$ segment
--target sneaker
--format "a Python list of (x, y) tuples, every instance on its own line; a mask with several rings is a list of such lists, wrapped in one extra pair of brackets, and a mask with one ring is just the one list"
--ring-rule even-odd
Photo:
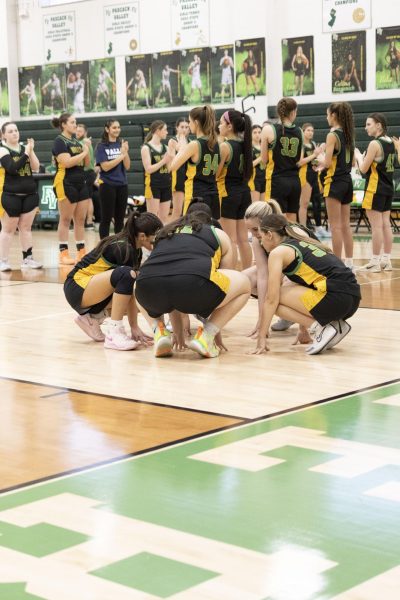
[(331, 322), (331, 324), (337, 331), (337, 335), (330, 341), (326, 347), (326, 351), (336, 345), (350, 332), (351, 328), (350, 324), (345, 321), (346, 320), (340, 320)]
[(74, 259), (69, 255), (69, 253), (68, 249), (66, 249), (59, 252), (59, 264), (63, 266), (65, 266), (74, 265), (75, 263)]
[(167, 357), (172, 356), (172, 337), (170, 332), (166, 328), (163, 322), (159, 321), (154, 331), (154, 353), (155, 357)]
[[(322, 329), (315, 338), (313, 344), (306, 349), (306, 353), (310, 355), (318, 354), (327, 349), (328, 345), (338, 333), (337, 329), (330, 323), (325, 326)], [(337, 323), (336, 321), (332, 323)]]
[(86, 223), (84, 227), (85, 229), (86, 230), (94, 230), (94, 223), (88, 223), (87, 224)]
[(382, 262), (380, 264), (382, 272), (383, 271), (389, 272), (393, 270), (393, 268), (390, 260), (384, 263), (385, 262)]
[(367, 264), (362, 266), (359, 270), (362, 271), (367, 271), (373, 273), (381, 272), (381, 263), (370, 260)]
[(29, 256), (23, 260), (21, 264), (21, 269), (26, 269), (24, 268), (31, 269), (40, 269), (44, 266), (43, 265), (37, 261), (34, 260), (32, 256)]
[(171, 333), (173, 333), (173, 329), (171, 321), (168, 321), (165, 326), (166, 330)]
[(112, 326), (114, 327), (110, 327), (105, 338), (104, 345), (105, 348), (123, 351), (127, 351), (136, 349), (140, 344), (140, 342), (135, 341), (127, 335), (123, 327), (116, 327)]
[(10, 270), (12, 270), (10, 265), (7, 260), (0, 260), (0, 272), (12, 271)]
[(76, 264), (82, 260), (83, 258), (87, 253), (85, 247), (77, 251), (76, 259), (75, 260), (75, 264)]
[(324, 227), (322, 226), (317, 226), (315, 229), (315, 233), (318, 238), (331, 238), (331, 232)]
[(198, 353), (202, 356), (208, 358), (219, 357), (219, 350), (214, 341), (214, 336), (208, 334), (201, 325), (198, 329), (196, 334), (188, 344), (188, 347), (192, 350)]
[(278, 321), (271, 326), (272, 331), (285, 331), (291, 327), (294, 323), (290, 321), (283, 319), (279, 319)]
[(79, 315), (74, 319), (76, 324), (92, 339), (98, 342), (102, 342), (105, 340), (105, 336), (101, 330), (99, 320), (96, 319), (90, 316), (90, 314), (86, 314), (82, 315)]

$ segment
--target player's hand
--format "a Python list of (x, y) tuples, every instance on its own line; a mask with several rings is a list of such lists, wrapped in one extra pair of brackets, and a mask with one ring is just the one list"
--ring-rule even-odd
[(248, 354), (254, 355), (263, 354), (270, 350), (266, 343), (266, 339), (264, 337), (263, 339), (259, 337), (257, 341), (257, 345), (255, 349), (249, 352)]
[(397, 137), (393, 136), (392, 139), (394, 144), (397, 151), (398, 153), (400, 149), (400, 139)]
[(134, 341), (136, 341), (145, 346), (151, 346), (153, 343), (153, 338), (147, 334), (143, 332), (139, 326), (131, 326), (131, 336)]
[(32, 138), (27, 138), (26, 150), (29, 154), (33, 151), (34, 147), (34, 139)]
[(184, 333), (183, 331), (179, 333), (173, 333), (172, 336), (172, 345), (173, 349), (179, 352), (184, 352), (187, 347), (185, 339)]
[(307, 329), (303, 327), (300, 327), (297, 334), (295, 339), (292, 344), (292, 345), (303, 344), (311, 344), (313, 341)]
[(214, 339), (216, 345), (220, 351), (225, 350), (223, 351), (228, 351), (227, 347), (224, 345), (221, 332), (218, 332)]
[(84, 143), (88, 148), (92, 146), (92, 142), (91, 138), (85, 138)]

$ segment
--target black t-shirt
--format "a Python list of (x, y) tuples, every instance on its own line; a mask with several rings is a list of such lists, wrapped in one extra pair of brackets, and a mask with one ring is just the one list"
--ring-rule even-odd
[(4, 192), (15, 194), (31, 194), (36, 192), (36, 184), (33, 177), (28, 155), (25, 152), (25, 147), (21, 144), (18, 150), (10, 149), (4, 143), (2, 146), (8, 150), (8, 153), (0, 159), (0, 181), (4, 182), (2, 188)]
[(70, 139), (60, 134), (55, 140), (52, 149), (52, 153), (55, 158), (55, 161), (57, 169), (57, 174), (62, 174), (65, 181), (71, 183), (77, 183), (79, 184), (84, 183), (85, 179), (84, 164), (84, 159), (78, 163), (78, 165), (68, 168), (63, 167), (57, 160), (57, 156), (66, 153), (73, 157), (83, 152), (82, 144), (74, 137)]

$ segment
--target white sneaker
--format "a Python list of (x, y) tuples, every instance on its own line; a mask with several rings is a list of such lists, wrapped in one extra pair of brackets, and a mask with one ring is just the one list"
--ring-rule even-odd
[(378, 262), (370, 260), (367, 264), (366, 264), (362, 266), (359, 270), (373, 273), (381, 272), (381, 264)]
[(289, 329), (294, 323), (294, 322), (280, 318), (279, 320), (274, 323), (271, 327), (271, 330), (276, 332), (279, 331), (285, 331)]
[(99, 321), (88, 314), (79, 315), (74, 319), (76, 324), (92, 339), (97, 342), (101, 342), (105, 340), (105, 336), (101, 330)]
[(21, 264), (21, 269), (26, 269), (24, 268), (31, 269), (40, 269), (44, 266), (43, 265), (37, 261), (34, 260), (32, 256), (29, 256), (23, 260)]
[(324, 226), (317, 226), (315, 230), (315, 234), (316, 234), (318, 238), (331, 238), (331, 232), (323, 227)]
[(10, 265), (7, 260), (0, 260), (0, 272), (12, 271), (10, 270), (12, 270)]
[(337, 331), (337, 335), (330, 341), (326, 347), (326, 351), (336, 345), (350, 332), (351, 328), (350, 324), (341, 318), (340, 320), (331, 322), (331, 324)]
[(328, 345), (338, 333), (337, 329), (330, 323), (323, 327), (319, 334), (315, 338), (313, 344), (306, 349), (306, 354), (313, 355), (318, 354), (327, 349)]
[(104, 341), (104, 347), (110, 349), (125, 351), (133, 350), (137, 348), (140, 344), (140, 343), (131, 339), (126, 333), (123, 327), (121, 328), (112, 326), (114, 327), (110, 327)]
[(381, 262), (380, 264), (382, 272), (383, 271), (389, 272), (393, 270), (393, 268), (390, 260), (386, 261), (388, 262)]

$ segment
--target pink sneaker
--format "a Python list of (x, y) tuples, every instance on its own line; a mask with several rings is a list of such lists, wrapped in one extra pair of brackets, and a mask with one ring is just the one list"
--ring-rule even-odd
[(89, 337), (95, 341), (99, 342), (103, 342), (105, 340), (105, 336), (101, 330), (99, 320), (92, 317), (88, 314), (79, 315), (75, 318), (75, 322)]
[(105, 348), (124, 351), (133, 350), (137, 348), (141, 343), (133, 340), (128, 336), (123, 328), (114, 327), (110, 327), (105, 338), (104, 345)]

